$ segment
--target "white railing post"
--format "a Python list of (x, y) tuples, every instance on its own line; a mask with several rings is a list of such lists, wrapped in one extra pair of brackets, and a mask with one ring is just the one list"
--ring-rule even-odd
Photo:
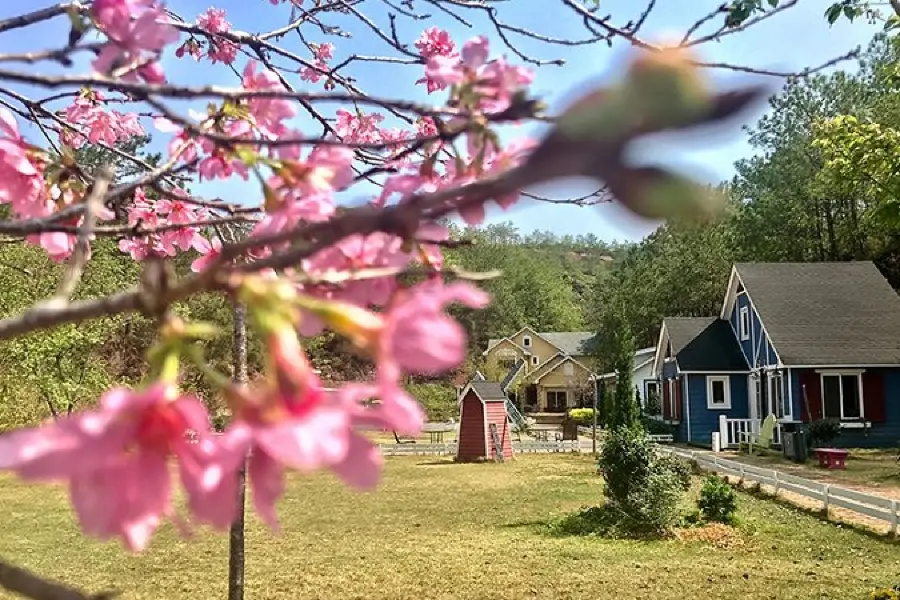
[(827, 483), (824, 486), (824, 492), (823, 511), (827, 519), (828, 512), (829, 508), (829, 491), (830, 487)]
[(891, 520), (890, 524), (891, 528), (891, 534), (895, 536), (897, 535), (898, 525), (898, 507), (899, 509), (897, 500), (892, 500), (891, 505)]
[(780, 488), (780, 484), (778, 475), (778, 471), (773, 471), (774, 477), (774, 494), (776, 497), (779, 493)]
[(730, 446), (731, 442), (728, 436), (729, 433), (728, 428), (728, 420), (726, 415), (720, 415), (719, 420), (719, 425), (720, 443), (723, 448), (726, 448)]

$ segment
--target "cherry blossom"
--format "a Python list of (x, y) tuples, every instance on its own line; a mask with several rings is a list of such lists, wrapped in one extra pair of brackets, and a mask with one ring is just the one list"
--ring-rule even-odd
[[(91, 6), (91, 12), (97, 25), (106, 35), (109, 41), (105, 44), (97, 57), (92, 63), (93, 68), (100, 73), (107, 73), (122, 66), (137, 65), (145, 58), (148, 52), (152, 56), (158, 55), (165, 46), (178, 40), (179, 35), (160, 6), (152, 2), (132, 0), (95, 0)], [(141, 69), (136, 73), (132, 72), (124, 75), (124, 79), (134, 79), (140, 74), (158, 76), (158, 71)]]
[[(71, 500), (84, 531), (101, 539), (120, 537), (130, 550), (146, 549), (153, 533), (165, 517), (173, 516), (168, 459), (174, 456), (181, 464), (181, 477), (187, 492), (196, 491), (206, 496), (194, 508), (205, 508), (211, 497), (219, 495), (218, 501), (228, 504), (234, 496), (216, 475), (216, 466), (210, 455), (201, 454), (207, 446), (188, 444), (186, 433), (191, 431), (205, 441), (209, 433), (207, 413), (201, 402), (193, 397), (180, 395), (173, 384), (158, 383), (139, 392), (117, 387), (104, 394), (97, 409), (82, 412), (35, 428), (18, 430), (0, 437), (0, 468), (13, 471), (24, 479), (32, 481), (65, 481), (69, 483)], [(194, 512), (199, 520), (225, 526), (228, 522), (210, 506), (207, 513), (202, 510)]]

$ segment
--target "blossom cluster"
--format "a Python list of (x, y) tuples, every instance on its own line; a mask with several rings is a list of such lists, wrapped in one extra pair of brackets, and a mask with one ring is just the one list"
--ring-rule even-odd
[[(168, 517), (187, 533), (198, 525), (226, 528), (236, 516), (238, 472), (246, 459), (254, 507), (263, 520), (277, 528), (276, 503), (284, 491), (284, 470), (330, 469), (349, 484), (364, 489), (378, 482), (382, 457), (364, 432), (384, 429), (415, 436), (423, 425), (423, 409), (402, 388), (403, 377), (410, 373), (438, 374), (460, 365), (465, 351), (465, 332), (444, 310), (453, 302), (477, 309), (488, 304), (488, 295), (470, 283), (444, 281), (440, 246), (450, 235), (444, 226), (426, 219), (405, 233), (351, 234), (286, 268), (230, 277), (229, 292), (244, 303), (265, 347), (265, 373), (253, 385), (234, 384), (204, 362), (199, 349), (207, 329), (169, 317), (150, 353), (151, 374), (139, 389), (114, 388), (103, 395), (96, 408), (0, 437), (0, 467), (31, 481), (68, 481), (73, 506), (85, 532), (103, 538), (120, 537), (130, 549), (143, 550), (162, 521)], [(299, 110), (291, 98), (259, 95), (245, 100), (228, 99), (182, 121), (158, 114), (152, 121), (159, 132), (171, 136), (165, 160), (202, 180), (259, 180), (261, 216), (249, 236), (260, 243), (245, 258), (260, 261), (289, 249), (288, 234), (300, 226), (328, 222), (340, 213), (338, 195), (353, 186), (360, 153), (353, 145), (391, 144), (378, 154), (388, 171), (370, 205), (376, 208), (407, 203), (421, 194), (459, 185), (514, 166), (532, 146), (526, 139), (503, 147), (485, 117), (473, 128), (459, 116), (442, 123), (424, 116), (410, 129), (388, 125), (385, 115), (355, 107), (337, 110), (327, 139), (309, 145), (294, 122)], [(103, 93), (85, 89), (63, 113), (74, 129), (61, 132), (64, 154), (58, 158), (26, 142), (12, 113), (0, 108), (0, 201), (21, 218), (44, 218), (84, 201), (87, 190), (75, 167), (72, 151), (86, 143), (111, 145), (145, 132), (137, 114), (113, 111)], [(179, 186), (138, 186), (124, 209), (132, 233), (120, 239), (119, 248), (136, 260), (172, 257), (181, 252), (198, 253), (190, 268), (199, 274), (232, 266), (221, 240), (202, 224), (216, 215)], [(530, 72), (499, 57), (491, 59), (487, 38), (480, 36), (457, 46), (446, 31), (427, 28), (415, 46), (422, 57), (428, 93), (447, 89), (455, 106), (485, 116), (505, 110), (532, 79)], [(180, 34), (161, 6), (152, 0), (96, 0), (89, 6), (93, 23), (106, 39), (92, 67), (99, 73), (128, 80), (166, 81), (158, 60), (166, 47), (180, 42)], [(343, 336), (375, 364), (374, 378), (327, 391), (310, 365), (302, 340), (327, 328)], [(206, 40), (192, 36), (176, 48), (175, 55), (234, 66), (240, 46), (220, 34), (232, 31), (224, 10), (212, 8), (195, 20)], [(198, 367), (217, 385), (231, 408), (232, 421), (222, 435), (214, 435), (204, 403), (179, 389), (179, 368), (188, 361)], [(253, 59), (239, 71), (242, 91), (285, 90), (281, 77)], [(312, 43), (312, 65), (298, 72), (302, 81), (334, 86), (329, 71), (336, 47)], [(75, 234), (62, 232), (30, 236), (55, 260), (64, 261), (74, 249)], [(168, 463), (174, 459), (187, 500), (187, 514), (175, 514)], [(415, 264), (431, 273), (416, 285), (404, 285), (396, 276)], [(460, 216), (471, 225), (484, 221), (484, 202), (466, 206)], [(517, 202), (517, 193), (492, 199), (505, 209)], [(389, 273), (371, 277), (357, 276), (369, 270)], [(105, 208), (99, 219), (116, 218)]]

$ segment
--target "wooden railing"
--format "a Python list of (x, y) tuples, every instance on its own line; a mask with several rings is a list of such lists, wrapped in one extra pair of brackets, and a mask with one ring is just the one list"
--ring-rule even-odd
[[(755, 443), (760, 431), (761, 425), (761, 421), (756, 419), (730, 419), (722, 415), (719, 422), (720, 442), (723, 448), (737, 448), (742, 440), (746, 440), (748, 436), (752, 437)], [(782, 424), (777, 422), (773, 432), (772, 444), (780, 446), (782, 442)]]

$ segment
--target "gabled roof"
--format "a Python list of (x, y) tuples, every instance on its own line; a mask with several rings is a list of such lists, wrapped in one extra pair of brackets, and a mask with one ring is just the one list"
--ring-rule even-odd
[(551, 343), (565, 353), (570, 355), (581, 356), (593, 354), (596, 332), (543, 332), (537, 334), (542, 338)]
[(469, 387), (484, 402), (505, 402), (507, 398), (499, 383), (490, 381), (473, 381)]
[(739, 372), (748, 370), (748, 365), (729, 322), (715, 317), (671, 317), (663, 319), (663, 327), (670, 343), (680, 371), (713, 372)]
[(524, 327), (512, 335), (501, 339), (489, 339), (484, 355), (495, 346), (504, 341), (508, 341), (524, 352), (527, 351), (510, 340), (523, 331), (527, 330), (532, 332), (537, 336), (543, 339), (566, 354), (580, 356), (592, 354), (594, 347), (595, 332), (537, 332), (528, 327)]
[(557, 355), (561, 357), (557, 362), (545, 370), (539, 376), (532, 379), (533, 384), (538, 382), (551, 373), (555, 371), (563, 364), (568, 362), (578, 366), (580, 369), (589, 374), (591, 373), (589, 369), (578, 361), (570, 356)]
[(782, 363), (789, 366), (851, 366), (900, 365), (900, 298), (871, 261), (853, 262), (801, 263), (739, 263), (734, 266), (730, 288), (722, 314), (727, 311), (739, 283), (743, 285)]

